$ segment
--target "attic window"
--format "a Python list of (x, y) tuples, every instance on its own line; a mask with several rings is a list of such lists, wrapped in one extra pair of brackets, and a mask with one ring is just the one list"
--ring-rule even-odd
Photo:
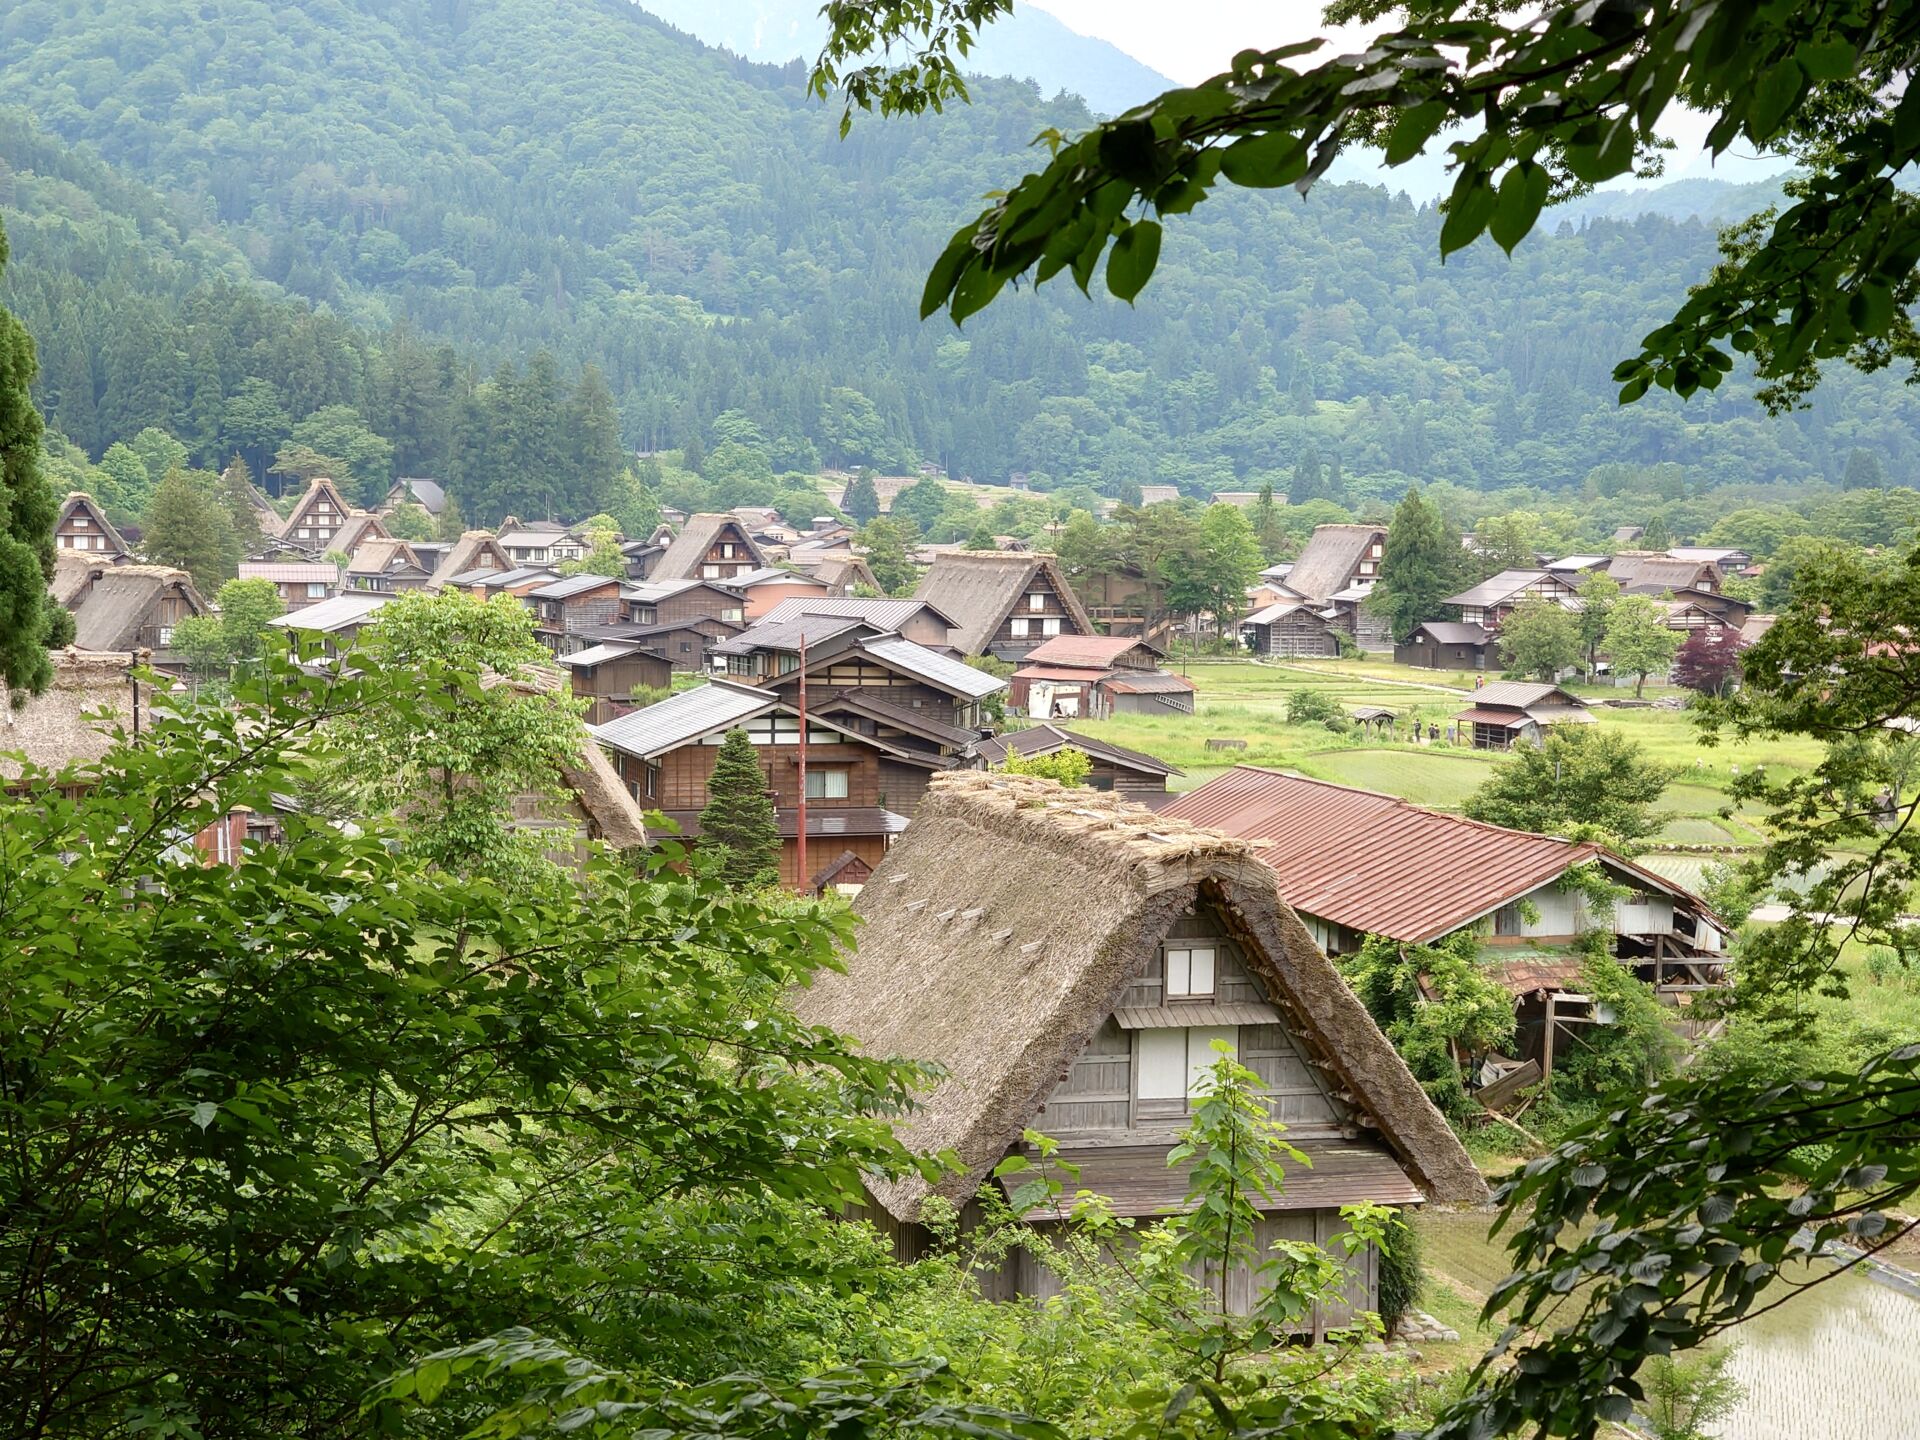
[(1168, 1000), (1211, 998), (1216, 994), (1215, 951), (1212, 946), (1200, 947), (1168, 947), (1165, 952), (1166, 995)]
[(1030, 611), (1038, 612), (1045, 609), (1045, 595), (1040, 593), (1033, 593), (1028, 596), (1028, 607)]

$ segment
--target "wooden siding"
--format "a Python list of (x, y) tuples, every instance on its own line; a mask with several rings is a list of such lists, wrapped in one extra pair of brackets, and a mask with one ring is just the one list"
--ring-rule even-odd
[[(1044, 568), (1036, 568), (1024, 591), (1016, 600), (988, 643), (990, 649), (1030, 649), (1057, 635), (1075, 635), (1088, 633), (1076, 620), (1053, 587)], [(1024, 621), (1024, 634), (1015, 634), (1015, 620)], [(1057, 628), (1048, 631), (1047, 621), (1057, 621)], [(1034, 597), (1039, 597), (1040, 609), (1033, 608)]]
[(570, 668), (573, 695), (589, 698), (628, 699), (636, 686), (665, 689), (671, 685), (672, 667), (667, 660), (646, 652), (635, 652), (590, 668)]
[(911, 819), (923, 797), (932, 773), (923, 767), (881, 758), (877, 764), (878, 787), (878, 805)]
[(1435, 669), (1483, 670), (1487, 667), (1488, 652), (1492, 647), (1486, 644), (1442, 643), (1423, 633), (1408, 642), (1396, 644), (1394, 648), (1394, 663)]
[(1272, 623), (1243, 626), (1251, 650), (1258, 655), (1334, 657), (1340, 653), (1335, 631), (1328, 621), (1311, 610), (1300, 609)]

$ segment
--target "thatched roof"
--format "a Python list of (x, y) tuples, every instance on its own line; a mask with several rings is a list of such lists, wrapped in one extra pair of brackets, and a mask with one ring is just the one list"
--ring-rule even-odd
[(914, 1220), (927, 1194), (965, 1201), (1034, 1118), (1062, 1075), (1148, 963), (1176, 917), (1203, 897), (1227, 918), (1253, 972), (1303, 1044), (1436, 1202), (1482, 1201), (1486, 1188), (1455, 1136), (1360, 1003), (1279, 896), (1273, 876), (1244, 842), (1160, 816), (1129, 802), (1028, 777), (957, 771), (934, 778), (909, 830), (882, 861), (854, 907), (863, 922), (844, 974), (825, 975), (795, 1001), (801, 1019), (850, 1033), (872, 1054), (913, 1057), (945, 1066), (947, 1075), (900, 1130), (915, 1151), (955, 1150), (963, 1169), (930, 1185), (918, 1178), (873, 1184), (874, 1197), (899, 1219)]
[(490, 531), (468, 530), (447, 550), (426, 585), (427, 589), (436, 591), (444, 587), (451, 577), (480, 569), (489, 564), (497, 571), (513, 569), (513, 563)]
[(649, 578), (653, 580), (697, 578), (701, 564), (715, 543), (727, 538), (745, 547), (745, 557), (753, 560), (753, 568), (764, 568), (768, 562), (763, 552), (748, 532), (748, 528), (735, 514), (707, 513), (690, 515), (684, 526), (650, 572)]
[(1311, 600), (1326, 601), (1347, 586), (1371, 544), (1384, 539), (1385, 527), (1368, 524), (1334, 524), (1318, 526), (1286, 578), (1286, 585)]
[[(205, 614), (208, 608), (185, 571), (154, 565), (112, 565), (96, 566), (65, 602), (75, 615), (75, 648), (99, 653), (132, 650), (143, 627), (152, 623), (156, 604), (169, 592), (182, 594), (192, 614)], [(56, 570), (56, 588), (68, 577)]]
[(976, 655), (984, 651), (1038, 573), (1044, 572), (1079, 634), (1093, 634), (1095, 628), (1053, 555), (1046, 553), (1007, 553), (987, 551), (962, 551), (938, 554), (913, 595), (953, 618), (957, 625), (947, 642), (963, 654)]
[[(23, 751), (32, 764), (52, 770), (74, 762), (95, 762), (107, 752), (111, 742), (88, 713), (105, 710), (112, 713), (107, 728), (115, 724), (132, 727), (133, 690), (127, 673), (136, 660), (132, 653), (102, 653), (69, 648), (51, 653), (53, 677), (47, 690), (15, 709), (4, 686), (0, 686), (0, 751)], [(13, 780), (22, 772), (18, 760), (0, 759), (0, 779)], [(143, 686), (141, 701), (144, 713), (149, 694)]]
[(352, 508), (343, 497), (331, 477), (315, 476), (310, 480), (306, 490), (297, 501), (290, 512), (281, 533), (290, 537), (298, 526), (312, 523), (310, 513), (323, 499), (329, 503), (333, 513), (343, 517), (351, 513)]
[[(562, 766), (560, 777), (588, 820), (589, 838), (602, 840), (618, 850), (647, 844), (641, 809), (586, 726), (581, 723), (576, 761)], [(503, 684), (522, 694), (568, 695), (571, 691), (565, 674), (555, 665), (537, 664), (525, 666), (511, 678), (489, 670), (480, 677), (481, 688), (490, 689)]]
[(96, 559), (112, 556), (126, 556), (129, 552), (129, 548), (120, 533), (108, 518), (103, 508), (87, 492), (75, 491), (68, 494), (56, 521), (56, 533), (63, 529), (76, 512), (84, 514), (94, 531), (105, 537), (109, 543), (107, 549), (86, 552)]

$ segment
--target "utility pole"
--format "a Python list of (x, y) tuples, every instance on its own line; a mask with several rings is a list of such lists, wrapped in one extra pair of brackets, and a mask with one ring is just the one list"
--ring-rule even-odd
[(797, 771), (797, 877), (800, 890), (805, 893), (809, 884), (807, 823), (808, 819), (807, 794), (807, 752), (808, 730), (807, 691), (807, 650), (803, 619), (799, 647), (798, 718), (799, 727)]

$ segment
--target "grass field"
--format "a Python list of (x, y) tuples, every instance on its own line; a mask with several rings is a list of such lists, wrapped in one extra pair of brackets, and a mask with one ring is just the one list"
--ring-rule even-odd
[[(1198, 689), (1194, 716), (1119, 717), (1103, 722), (1075, 721), (1075, 727), (1173, 763), (1186, 772), (1172, 783), (1176, 790), (1193, 789), (1237, 762), (1289, 769), (1323, 779), (1389, 793), (1432, 807), (1457, 810), (1484, 778), (1494, 756), (1444, 744), (1423, 747), (1362, 733), (1337, 736), (1319, 725), (1291, 725), (1285, 718), (1289, 699), (1301, 689), (1322, 690), (1349, 707), (1377, 704), (1397, 711), (1403, 735), (1409, 722), (1445, 728), (1450, 717), (1469, 703), (1471, 673), (1435, 672), (1371, 659), (1263, 664), (1250, 661), (1191, 662), (1184, 668)], [(1660, 803), (1669, 818), (1655, 841), (1673, 845), (1755, 845), (1764, 840), (1752, 813), (1721, 818), (1734, 768), (1802, 769), (1817, 758), (1818, 746), (1798, 738), (1705, 748), (1686, 712), (1663, 708), (1615, 708), (1596, 703), (1597, 722), (1630, 735), (1654, 757), (1684, 771)], [(1243, 739), (1245, 751), (1209, 751), (1208, 738)], [(1582, 692), (1597, 702), (1629, 693), (1605, 687), (1585, 687)]]

